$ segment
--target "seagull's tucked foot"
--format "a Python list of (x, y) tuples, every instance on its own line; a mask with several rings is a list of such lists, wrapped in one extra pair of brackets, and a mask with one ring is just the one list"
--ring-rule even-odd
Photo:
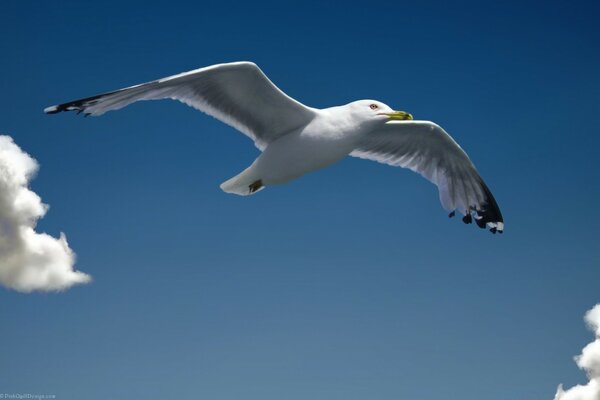
[(261, 179), (255, 181), (248, 186), (249, 189), (251, 194), (256, 192), (264, 187), (264, 186)]

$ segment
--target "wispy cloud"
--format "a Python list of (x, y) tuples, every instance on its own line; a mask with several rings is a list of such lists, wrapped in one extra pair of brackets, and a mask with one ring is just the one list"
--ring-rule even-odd
[(12, 137), (0, 135), (0, 283), (10, 288), (24, 292), (39, 290), (45, 291), (65, 289), (75, 284), (90, 282), (90, 276), (74, 269), (75, 255), (69, 246), (63, 233), (57, 238), (35, 231), (36, 223), (48, 211), (48, 206), (42, 202), (39, 196), (28, 188), (29, 181), (35, 174), (38, 168), (37, 162), (14, 143)]
[(559, 386), (554, 400), (600, 400), (600, 304), (598, 304), (585, 314), (585, 320), (590, 329), (594, 331), (596, 338), (593, 342), (584, 347), (581, 354), (575, 357), (575, 361), (579, 367), (585, 371), (590, 381), (584, 385), (577, 385), (567, 390), (563, 390), (562, 385)]

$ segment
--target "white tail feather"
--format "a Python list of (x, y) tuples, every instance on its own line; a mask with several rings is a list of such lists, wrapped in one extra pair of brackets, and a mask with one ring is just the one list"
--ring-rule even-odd
[(253, 167), (249, 167), (239, 174), (222, 183), (220, 187), (224, 192), (229, 193), (245, 196), (249, 195), (254, 194), (263, 189), (264, 189), (264, 186), (255, 191), (251, 191), (250, 186), (259, 179), (253, 176), (251, 169)]

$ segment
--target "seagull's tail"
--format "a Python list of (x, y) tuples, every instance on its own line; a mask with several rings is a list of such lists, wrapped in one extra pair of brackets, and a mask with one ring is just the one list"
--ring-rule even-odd
[(251, 166), (239, 174), (224, 182), (219, 187), (225, 192), (245, 196), (253, 194), (261, 190), (265, 187), (260, 179), (254, 176)]

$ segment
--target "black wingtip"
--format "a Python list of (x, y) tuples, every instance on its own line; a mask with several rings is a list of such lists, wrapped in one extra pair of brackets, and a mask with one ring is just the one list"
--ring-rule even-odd
[(477, 213), (477, 217), (478, 224), (485, 226), (490, 225), (490, 230), (493, 234), (498, 233), (502, 233), (504, 228), (504, 220), (498, 205), (487, 185), (481, 179), (480, 184), (484, 194), (484, 201), (481, 207), (474, 211)]
[(76, 111), (78, 114), (83, 112), (86, 116), (91, 114), (87, 109), (92, 106), (96, 104), (104, 97), (109, 96), (127, 89), (128, 88), (114, 91), (108, 92), (93, 96), (69, 102), (61, 104), (48, 107), (43, 110), (47, 114), (56, 114), (61, 112), (70, 111)]
[(482, 218), (475, 218), (475, 221), (478, 227), (482, 229), (484, 229), (486, 226), (486, 222), (484, 222)]
[[(481, 180), (479, 180), (480, 186), (483, 192), (483, 199), (479, 205), (470, 207), (466, 212), (462, 220), (466, 224), (471, 224), (474, 220), (477, 226), (483, 229), (487, 227), (492, 234), (503, 233), (504, 227), (504, 221), (499, 208), (494, 198), (486, 184)], [(453, 217), (456, 211), (454, 210), (449, 215), (449, 217)]]
[(48, 107), (44, 109), (44, 113), (49, 114), (55, 114), (66, 111), (76, 111), (78, 114), (84, 111), (88, 104), (83, 103), (83, 101), (79, 100), (81, 101), (76, 101)]

